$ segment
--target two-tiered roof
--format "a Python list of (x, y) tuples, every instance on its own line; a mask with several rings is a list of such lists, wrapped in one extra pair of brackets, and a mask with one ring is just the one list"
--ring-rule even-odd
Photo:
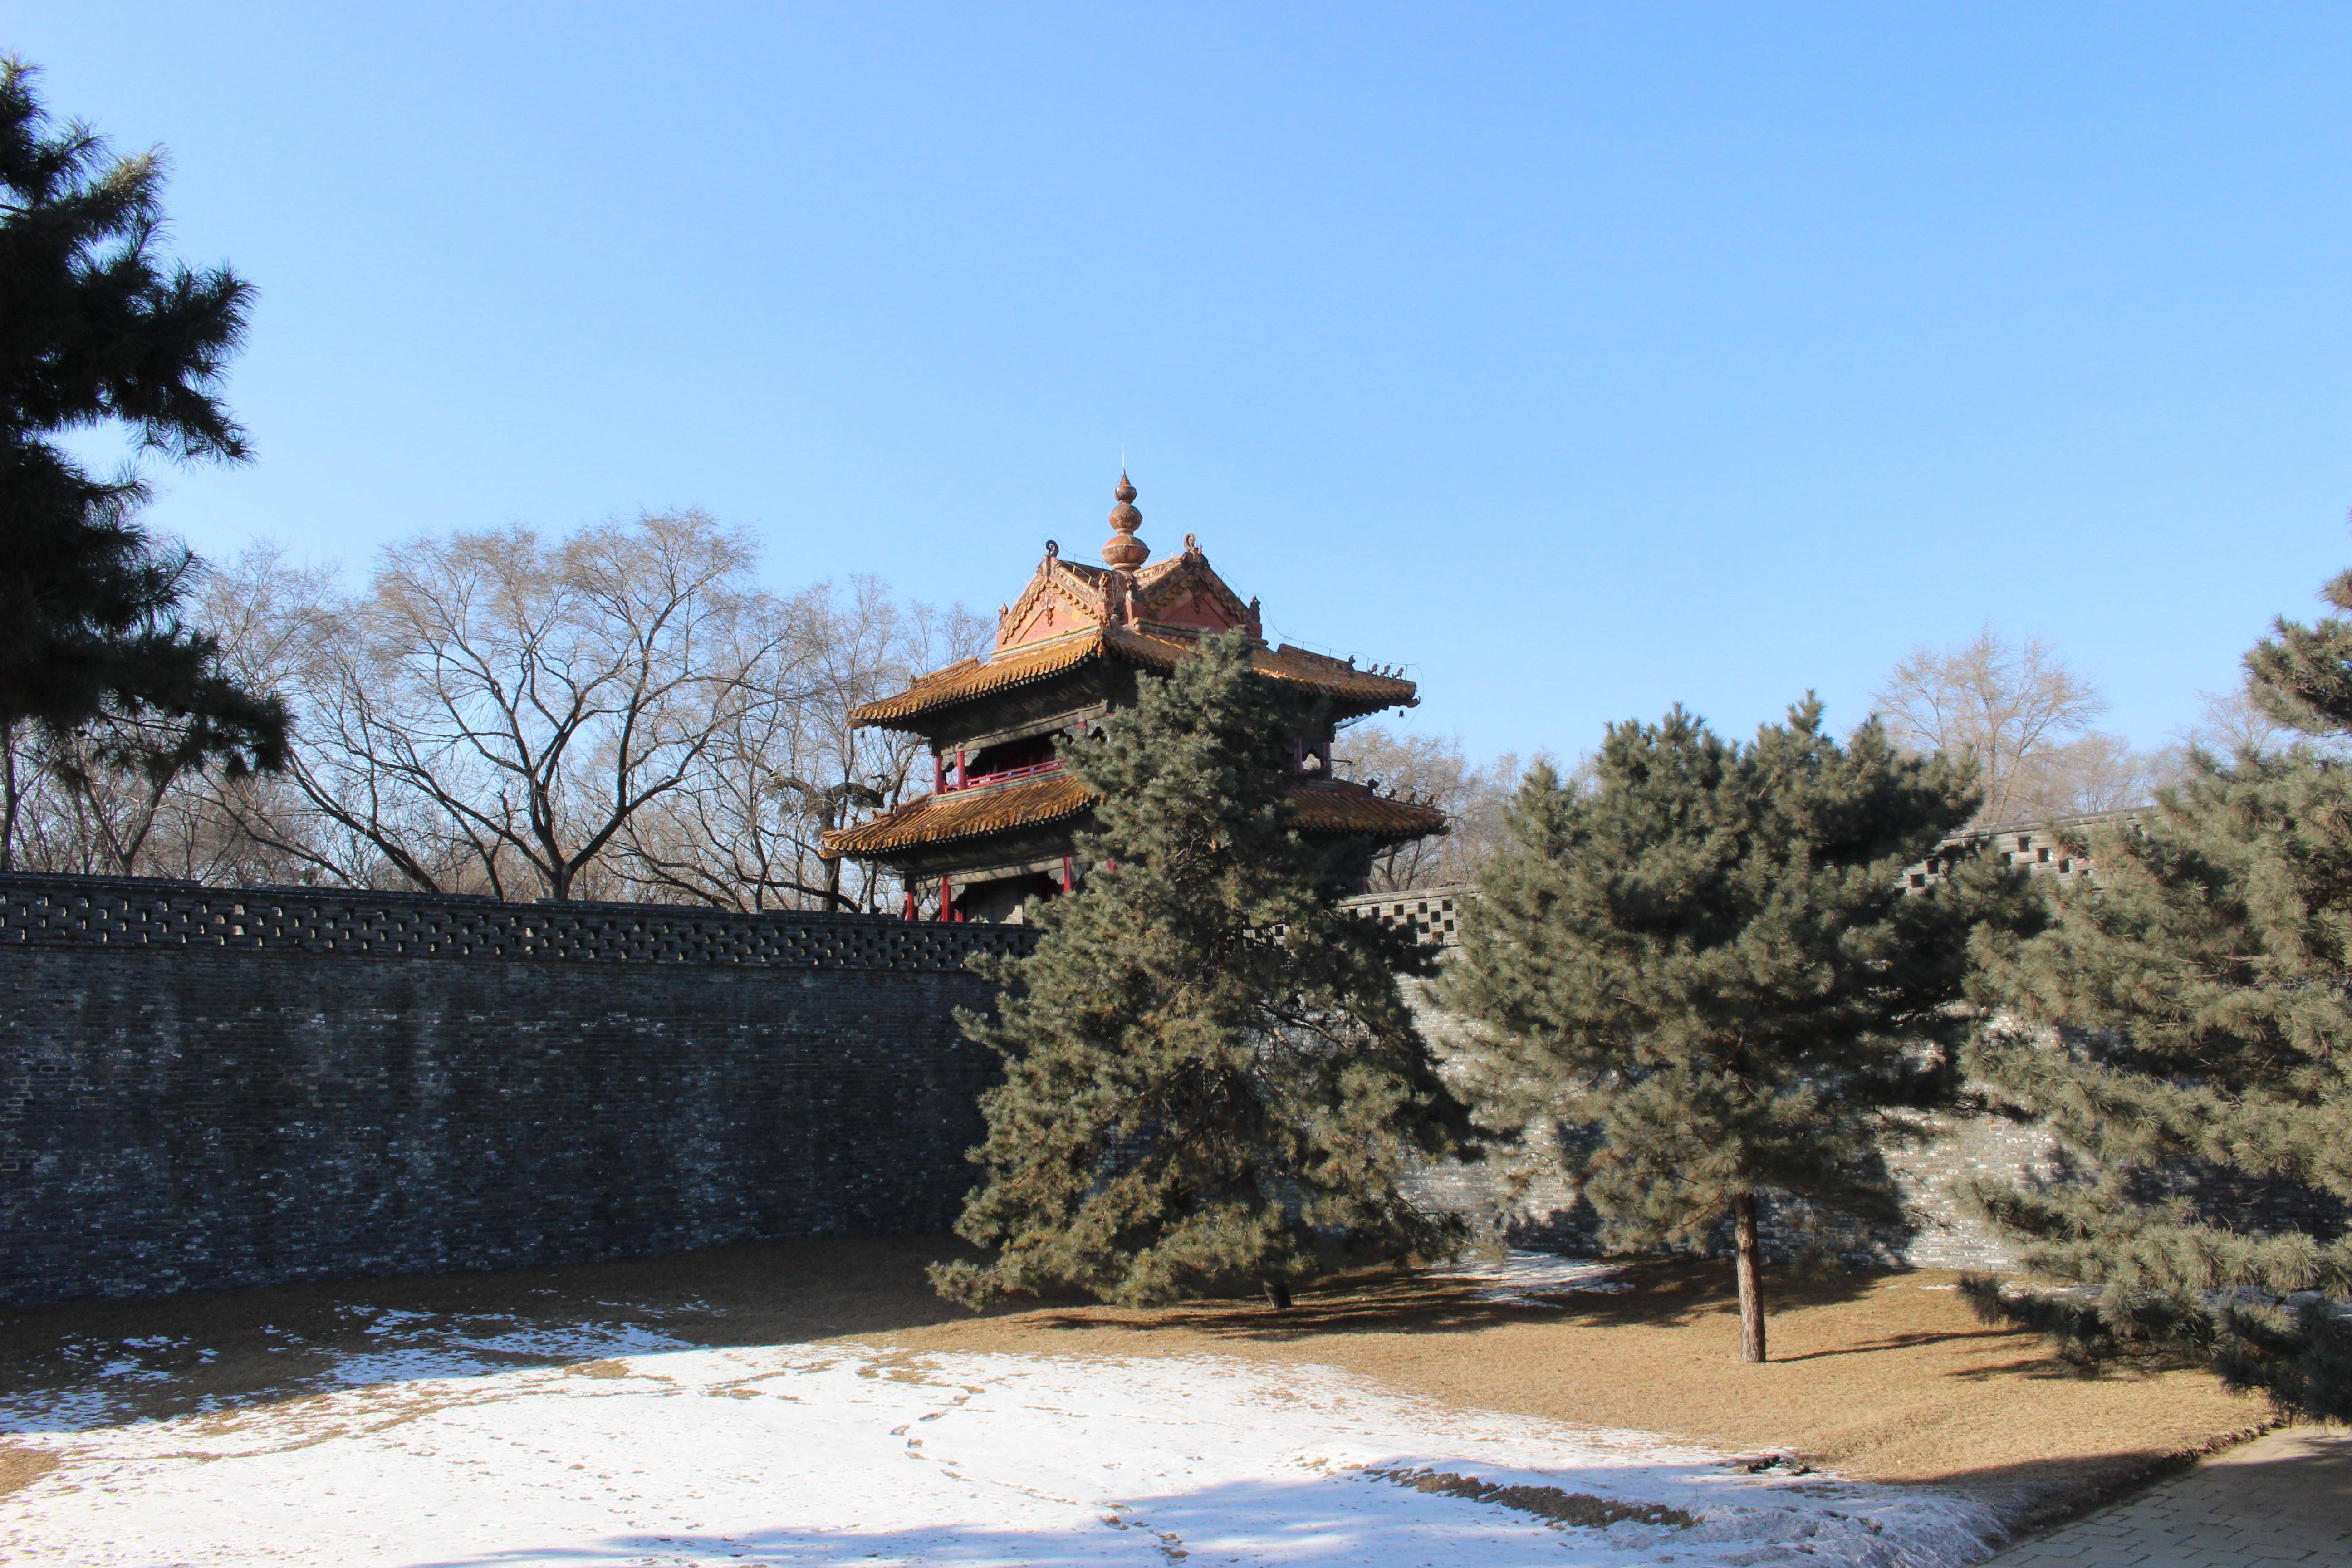
[(1298, 826), (1306, 833), (1358, 836), (1373, 846), (1444, 831), (1443, 814), (1331, 776), (1330, 742), (1338, 723), (1418, 702), (1412, 681), (1296, 647), (1265, 646), (1257, 600), (1244, 601), (1218, 576), (1191, 534), (1181, 553), (1150, 563), (1132, 485), (1122, 473), (1102, 567), (1065, 560), (1053, 542), (1020, 597), (1001, 610), (995, 644), (987, 658), (971, 658), (917, 679), (905, 691), (857, 709), (856, 722), (923, 735), (933, 756), (934, 792), (865, 824), (826, 836), (826, 853), (895, 867), (912, 886), (936, 878), (943, 919), (1016, 920), (1024, 898), (1069, 890), (1087, 869), (1073, 858), (1073, 836), (1086, 825), (1095, 796), (1056, 761), (1054, 738), (1088, 734), (1118, 705), (1133, 702), (1137, 679), (1169, 673), (1207, 635), (1244, 629), (1254, 641), (1253, 662), (1262, 675), (1322, 695), (1331, 722), (1297, 743)]

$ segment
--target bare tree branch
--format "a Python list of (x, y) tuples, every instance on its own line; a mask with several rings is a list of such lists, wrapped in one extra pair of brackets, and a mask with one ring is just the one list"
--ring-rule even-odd
[(2032, 763), (2087, 728), (2107, 707), (2095, 687), (2062, 662), (2050, 644), (2037, 637), (2011, 641), (1988, 626), (1969, 642), (1950, 649), (1915, 648), (1899, 662), (1874, 700), (1895, 742), (1916, 752), (1967, 757), (1977, 763), (1984, 800), (1978, 820), (2000, 824), (2044, 807), (2026, 787), (2033, 777)]

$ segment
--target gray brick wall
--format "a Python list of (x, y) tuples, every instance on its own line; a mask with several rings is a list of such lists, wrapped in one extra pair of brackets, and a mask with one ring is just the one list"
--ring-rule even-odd
[(631, 906), (521, 906), (372, 893), (203, 889), (191, 885), (0, 877), (0, 1305), (169, 1293), (304, 1279), (525, 1266), (671, 1251), (759, 1237), (937, 1231), (956, 1215), (994, 1058), (957, 1033), (951, 1009), (985, 1004), (987, 986), (961, 967), (965, 953), (1025, 945), (1021, 930), (804, 914), (750, 916)]
[[(960, 1037), (952, 1009), (986, 1005), (988, 987), (962, 966), (971, 952), (1026, 951), (1030, 929), (805, 914), (747, 915), (646, 906), (509, 905), (477, 900), (310, 889), (210, 889), (183, 883), (0, 876), (0, 1307), (376, 1274), (514, 1267), (652, 1254), (771, 1237), (932, 1232), (950, 1224), (973, 1173), (961, 1156), (982, 1135), (976, 1100), (996, 1074), (992, 1057)], [(2055, 1146), (2044, 1129), (1958, 1118), (1929, 1148), (1892, 1154), (1917, 1226), (1902, 1256), (1920, 1266), (2002, 1268), (2014, 1259), (1951, 1195), (1958, 1176), (2049, 1171)], [(1481, 1165), (1432, 1168), (1420, 1189), (1496, 1237), (1531, 1245), (1590, 1247), (1594, 1221), (1542, 1135)], [(1450, 946), (1463, 889), (1356, 900), (1365, 916), (1405, 923)], [(1874, 1244), (1789, 1211), (1769, 1216), (1774, 1247), (1867, 1252)], [(1463, 1027), (1423, 998), (1423, 1021), (1443, 1051)]]

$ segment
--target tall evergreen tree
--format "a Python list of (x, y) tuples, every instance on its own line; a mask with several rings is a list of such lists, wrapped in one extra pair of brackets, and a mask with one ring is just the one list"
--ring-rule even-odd
[(1578, 788), (1542, 766), (1530, 773), (1509, 809), (1512, 847), (1489, 863), (1464, 921), (1461, 951), (1443, 986), (1452, 1007), (1486, 1027), (1481, 1121), (1509, 1127), (1556, 1119), (1590, 1129), (1564, 1155), (1603, 1221), (1603, 1243), (1613, 1248), (1704, 1243), (1728, 1215), (1735, 1239), (1744, 1361), (1767, 1358), (1758, 1238), (1759, 1196), (1778, 1193), (1872, 1224), (1899, 1227), (1903, 1215), (1881, 1146), (1925, 1133), (1918, 1115), (1953, 1096), (1969, 931), (1979, 921), (2015, 925), (2033, 918), (2021, 875), (1968, 859), (1931, 890), (1906, 895), (1902, 872), (1968, 821), (1979, 800), (1966, 764), (1898, 755), (1874, 720), (1843, 746), (1821, 729), (1821, 704), (1810, 698), (1745, 746), (1726, 742), (1678, 708), (1655, 725), (1629, 721), (1610, 728), (1592, 784)]
[[(2074, 1289), (2007, 1291), (1989, 1279), (1969, 1282), (1985, 1315), (2039, 1326), (2085, 1359), (2168, 1353), (2209, 1362), (2232, 1387), (2265, 1390), (2285, 1409), (2352, 1419), (2352, 1240), (2345, 1226), (2352, 1194), (2352, 622), (2332, 616), (2311, 626), (2284, 621), (2246, 659), (2253, 697), (2305, 739), (2278, 752), (2195, 756), (2191, 774), (2142, 820), (2093, 837), (2096, 878), (2061, 889), (2057, 922), (2032, 941), (1982, 938), (1980, 994), (2011, 1011), (1974, 1047), (1971, 1065), (2015, 1108), (2044, 1118), (2094, 1163), (2082, 1179), (2034, 1186), (1976, 1183), (1975, 1201), (2024, 1247), (2027, 1268)], [(2334, 606), (2352, 612), (2352, 573), (2326, 588)]]
[[(157, 258), (163, 175), (158, 153), (110, 158), (101, 139), (79, 121), (55, 129), (33, 93), (31, 67), (0, 57), (0, 741), (28, 721), (61, 734), (104, 713), (133, 718), (149, 711), (171, 717), (171, 758), (132, 758), (139, 768), (223, 758), (234, 769), (282, 762), (287, 720), (278, 702), (241, 689), (220, 671), (217, 645), (176, 620), (192, 563), (184, 552), (161, 547), (131, 521), (148, 492), (134, 472), (98, 479), (54, 440), (66, 430), (112, 424), (129, 427), (142, 447), (184, 459), (243, 460), (247, 440), (215, 395), (228, 358), (242, 339), (252, 288), (226, 268), (194, 270)], [(13, 840), (14, 788), (0, 829), (0, 867)]]
[(1429, 968), (1410, 938), (1339, 910), (1335, 898), (1361, 868), (1362, 845), (1308, 843), (1293, 827), (1290, 741), (1314, 722), (1313, 710), (1252, 671), (1245, 637), (1210, 637), (1166, 679), (1145, 679), (1137, 705), (1108, 719), (1099, 742), (1063, 745), (1064, 762), (1099, 795), (1097, 831), (1079, 847), (1097, 868), (1075, 894), (1031, 908), (1044, 932), (1031, 955), (988, 967), (1003, 987), (992, 1020), (965, 1015), (966, 1031), (1003, 1056), (1006, 1080), (983, 1099), (988, 1137), (971, 1156), (985, 1169), (957, 1231), (996, 1255), (988, 1264), (939, 1266), (932, 1278), (944, 1295), (975, 1305), (1005, 1294), (1076, 1288), (1120, 1304), (1151, 1303), (1255, 1280), (1283, 1307), (1293, 1285), (1347, 1261), (1412, 1259), (1452, 1247), (1459, 1227), (1419, 1211), (1399, 1186), (1415, 1162), (1453, 1150), (1467, 1128), (1401, 996), (1396, 975)]

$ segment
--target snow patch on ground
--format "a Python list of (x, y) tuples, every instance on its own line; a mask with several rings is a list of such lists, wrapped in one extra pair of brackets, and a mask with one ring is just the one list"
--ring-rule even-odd
[(1217, 1358), (1068, 1358), (971, 1353), (918, 1354), (856, 1345), (619, 1351), (593, 1363), (484, 1372), (478, 1356), (505, 1337), (492, 1333), (475, 1351), (422, 1352), (407, 1381), (350, 1386), (403, 1352), (351, 1358), (340, 1387), (277, 1404), (100, 1428), (53, 1417), (18, 1443), (54, 1453), (59, 1468), (0, 1501), (0, 1558), (14, 1563), (423, 1565), (953, 1564), (1205, 1564), (1621, 1568), (1651, 1563), (1734, 1568), (1953, 1568), (1983, 1556), (1999, 1526), (1990, 1508), (1954, 1493), (1775, 1475), (1672, 1439), (1437, 1405), (1327, 1368)]
[(1446, 1271), (1465, 1279), (1490, 1281), (1476, 1292), (1479, 1300), (1504, 1304), (1556, 1307), (1561, 1303), (1543, 1299), (1548, 1296), (1575, 1293), (1620, 1293), (1633, 1287), (1618, 1278), (1619, 1267), (1596, 1259), (1513, 1248), (1498, 1258), (1465, 1258), (1447, 1267)]
[[(544, 1323), (501, 1314), (426, 1314), (380, 1309), (347, 1309), (364, 1350), (312, 1343), (295, 1331), (264, 1324), (270, 1356), (287, 1358), (278, 1391), (288, 1395), (390, 1383), (487, 1375), (511, 1371), (526, 1364), (640, 1353), (682, 1347), (688, 1343), (642, 1321)], [(0, 1393), (0, 1432), (68, 1434), (122, 1424), (194, 1367), (214, 1360), (216, 1352), (161, 1335), (128, 1341), (69, 1336), (61, 1346), (62, 1372), (51, 1385)], [(227, 1401), (199, 1398), (182, 1404), (201, 1412), (226, 1406)]]
[[(386, 1348), (362, 1354), (339, 1357), (329, 1378), (349, 1387), (427, 1378), (478, 1375), (511, 1369), (519, 1362), (612, 1357), (684, 1347), (687, 1342), (641, 1324), (593, 1322), (555, 1328), (540, 1325), (446, 1335), (405, 1322), (386, 1326), (383, 1318), (414, 1319), (418, 1314), (383, 1313), (370, 1326)], [(401, 1344), (397, 1340), (412, 1333), (418, 1342)]]

